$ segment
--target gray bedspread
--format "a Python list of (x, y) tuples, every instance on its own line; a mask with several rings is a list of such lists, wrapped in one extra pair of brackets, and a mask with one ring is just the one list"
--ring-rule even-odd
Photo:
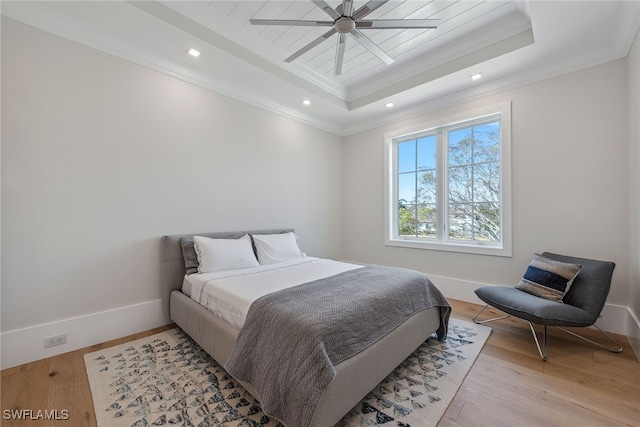
[(273, 293), (260, 298), (252, 304), (225, 368), (238, 379), (251, 383), (260, 396), (263, 411), (281, 421), (289, 427), (309, 426), (320, 397), (335, 375), (334, 365), (360, 352), (390, 332), (413, 315), (427, 308), (440, 306), (441, 322), (436, 334), (441, 341), (446, 338), (450, 306), (446, 299), (424, 274), (411, 270), (390, 267), (368, 266)]

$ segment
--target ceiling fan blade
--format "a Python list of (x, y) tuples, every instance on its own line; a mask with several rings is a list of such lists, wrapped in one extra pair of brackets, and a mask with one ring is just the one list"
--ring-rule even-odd
[(330, 17), (334, 19), (334, 20), (340, 18), (341, 15), (323, 0), (311, 0), (315, 5), (327, 13)]
[(351, 16), (351, 14), (353, 10), (353, 0), (343, 0), (343, 2), (336, 8), (336, 12), (340, 15), (343, 16)]
[(334, 76), (337, 76), (341, 74), (344, 57), (346, 42), (346, 33), (340, 33), (338, 39), (335, 58), (334, 69)]
[(389, 56), (373, 42), (367, 37), (363, 34), (357, 29), (355, 29), (349, 33), (354, 36), (358, 42), (381, 60), (386, 64), (389, 65), (395, 61)]
[(310, 50), (314, 47), (320, 44), (326, 40), (334, 34), (338, 32), (333, 28), (327, 32), (313, 41), (302, 48), (284, 60), (285, 62), (289, 63)]
[(366, 16), (389, 1), (390, 0), (372, 0), (367, 3), (355, 11), (351, 17), (355, 20), (357, 20)]
[(268, 25), (279, 26), (277, 25), (286, 26), (329, 26), (329, 27), (333, 26), (333, 22), (329, 21), (317, 21), (295, 20), (285, 20), (263, 19), (249, 19), (250, 23), (253, 25)]
[(407, 20), (401, 19), (395, 20), (372, 20), (356, 21), (356, 28), (363, 29), (421, 29), (419, 28), (428, 29), (436, 29), (440, 21), (439, 19), (409, 19)]

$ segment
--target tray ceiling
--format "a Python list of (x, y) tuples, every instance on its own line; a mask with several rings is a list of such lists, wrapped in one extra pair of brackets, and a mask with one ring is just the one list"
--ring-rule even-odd
[[(369, 15), (366, 19), (440, 19), (437, 29), (365, 29), (361, 31), (395, 61), (387, 65), (348, 36), (341, 75), (333, 76), (336, 41), (335, 35), (288, 64), (282, 60), (327, 32), (327, 27), (300, 27), (251, 25), (250, 19), (330, 20), (327, 14), (308, 0), (214, 1), (90, 1), (56, 2), (2, 1), (2, 14), (145, 66), (291, 117), (340, 135), (345, 135), (445, 105), (602, 63), (626, 56), (640, 24), (640, 2), (549, 1), (389, 0)], [(185, 53), (189, 46), (198, 49), (202, 54), (196, 59)], [(483, 79), (472, 81), (469, 76), (481, 72)], [(328, 0), (328, 4), (335, 9), (341, 2)], [(367, 3), (354, 1), (354, 10)], [(302, 105), (304, 99), (311, 100), (311, 105)], [(388, 102), (396, 105), (392, 109), (385, 107)]]

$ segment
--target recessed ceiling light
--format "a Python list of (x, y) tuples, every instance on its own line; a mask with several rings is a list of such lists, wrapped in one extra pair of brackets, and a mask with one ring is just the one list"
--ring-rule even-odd
[(477, 73), (472, 75), (471, 74), (471, 79), (473, 80), (477, 80), (483, 77), (482, 73)]
[(389, 102), (384, 105), (388, 108), (391, 108), (395, 105), (391, 102)]
[(188, 54), (194, 57), (198, 57), (200, 55), (200, 51), (194, 48), (189, 48), (187, 51)]
[(303, 104), (307, 106), (311, 104), (311, 101), (307, 99), (306, 99), (302, 101)]

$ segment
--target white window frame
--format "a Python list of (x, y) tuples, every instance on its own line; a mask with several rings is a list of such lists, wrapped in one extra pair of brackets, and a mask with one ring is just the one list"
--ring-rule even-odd
[[(408, 128), (392, 131), (384, 134), (385, 212), (385, 245), (391, 246), (501, 256), (512, 257), (511, 186), (511, 102), (499, 104), (462, 112), (448, 117)], [(474, 241), (456, 241), (441, 239), (399, 236), (397, 214), (398, 210), (397, 155), (397, 145), (395, 141), (410, 135), (428, 132), (446, 127), (475, 121), (496, 114), (500, 114), (500, 165), (501, 241), (493, 243)], [(445, 194), (448, 188), (447, 178), (443, 172), (447, 170), (446, 150), (438, 145), (437, 154), (438, 188), (438, 227), (446, 226), (446, 217)], [(449, 233), (445, 230), (444, 236)]]

